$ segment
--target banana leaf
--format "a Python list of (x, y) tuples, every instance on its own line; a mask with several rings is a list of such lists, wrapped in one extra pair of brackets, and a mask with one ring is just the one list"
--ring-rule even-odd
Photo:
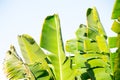
[(81, 24), (77, 30), (76, 33), (76, 39), (67, 40), (65, 47), (67, 52), (74, 53), (74, 51), (81, 51), (81, 53), (84, 49), (84, 42), (83, 42), (85, 38), (86, 40), (87, 34), (87, 29), (86, 25), (82, 24)]
[(113, 70), (115, 80), (119, 80), (120, 78), (119, 74), (120, 76), (120, 62), (119, 64), (120, 60), (120, 48), (116, 51), (116, 55), (115, 55), (113, 67), (114, 67)]
[(118, 48), (116, 52), (115, 53), (111, 58), (113, 58), (114, 61), (112, 67), (113, 65), (113, 72), (115, 80), (120, 80), (120, 75), (119, 77), (120, 73), (120, 34), (118, 34), (117, 38), (117, 42)]
[(92, 69), (88, 69), (88, 74), (90, 75), (91, 79), (92, 80), (113, 80), (109, 73), (107, 73), (105, 68), (96, 68)]
[(32, 37), (26, 34), (22, 34), (24, 35), (19, 35), (18, 38), (19, 45), (22, 53), (23, 57), (24, 58), (26, 63), (32, 64), (36, 62), (45, 62), (45, 60), (44, 60), (46, 57), (45, 53), (42, 51), (35, 41)]
[[(75, 68), (77, 68), (82, 73), (79, 73), (79, 77), (80, 76), (82, 80), (92, 79), (93, 80), (112, 80), (111, 76), (112, 70), (111, 72), (110, 67), (109, 63), (110, 64), (109, 56), (110, 55), (106, 55), (106, 53), (108, 54), (110, 52), (109, 49), (108, 45), (106, 41), (106, 34), (100, 21), (96, 8), (89, 8), (87, 12), (87, 15), (88, 27), (84, 26), (86, 25), (80, 25), (79, 29), (76, 32), (76, 39), (73, 40), (73, 39), (67, 41), (66, 44), (66, 51), (71, 52), (75, 54), (73, 57), (72, 61), (74, 62)], [(105, 77), (100, 77), (102, 74), (102, 76), (104, 75)], [(98, 73), (99, 72), (101, 73)]]
[(5, 60), (4, 63), (4, 70), (7, 75), (7, 77), (11, 80), (15, 80), (22, 79), (26, 80), (24, 79), (29, 80), (27, 79), (35, 80), (34, 76), (31, 72), (28, 66), (29, 65), (26, 65), (18, 55), (16, 52), (14, 47), (12, 45), (10, 49), (6, 54)]
[[(93, 58), (87, 60), (87, 62), (86, 62), (86, 66), (88, 68), (87, 71), (91, 79), (93, 80), (107, 80), (108, 79), (108, 80), (112, 80), (111, 73), (112, 73), (112, 71), (111, 72), (110, 65), (108, 64), (110, 62), (108, 61), (109, 57), (106, 56), (104, 56), (104, 58), (102, 58), (101, 56), (99, 57), (98, 56), (96, 57), (94, 56)], [(106, 60), (105, 60), (105, 57), (106, 57)], [(98, 58), (97, 57), (98, 57)], [(101, 76), (102, 76), (102, 77)]]
[(77, 29), (76, 34), (77, 39), (81, 41), (82, 40), (87, 37), (87, 26), (83, 24), (80, 24), (79, 28)]
[(99, 52), (100, 51), (96, 42), (97, 41), (93, 42), (89, 39), (85, 39), (84, 42), (84, 51), (88, 53), (89, 52)]
[(108, 44), (110, 48), (116, 48), (117, 46), (117, 37), (109, 37), (108, 40)]
[[(67, 40), (65, 48), (67, 52), (73, 53), (73, 52), (78, 50), (78, 44), (77, 46), (78, 40), (74, 39), (70, 39), (72, 40)], [(81, 47), (82, 47), (82, 46), (81, 45)]]
[(49, 72), (43, 68), (43, 67), (40, 62), (36, 63), (35, 63), (31, 65), (29, 65), (29, 67), (35, 78), (35, 80), (54, 80), (49, 76)]
[(107, 43), (104, 37), (102, 36), (96, 36), (96, 39), (100, 52), (109, 53), (110, 51)]
[(26, 34), (25, 34), (18, 36), (18, 40), (22, 54), (24, 59), (26, 63), (30, 65), (35, 63), (40, 62), (44, 69), (47, 70), (48, 70), (50, 76), (53, 76), (48, 64), (46, 60), (47, 58), (47, 56), (45, 54), (35, 41), (32, 37)]
[(120, 0), (115, 0), (115, 2), (112, 13), (112, 17), (110, 18), (114, 19), (118, 19), (120, 16)]
[(117, 54), (118, 53), (114, 52), (110, 54), (110, 66), (111, 64), (112, 76), (114, 73), (114, 69), (116, 58)]
[(84, 49), (83, 39), (82, 41), (75, 39), (70, 39), (72, 40), (67, 40), (66, 43), (65, 48), (67, 52), (74, 54), (75, 51), (80, 51), (82, 53)]
[(113, 22), (111, 29), (113, 30), (111, 31), (114, 31), (116, 33), (120, 33), (120, 22), (116, 20)]
[(96, 35), (102, 35), (106, 37), (106, 34), (100, 21), (98, 13), (95, 7), (93, 8), (89, 8), (87, 11), (87, 16), (86, 14), (87, 18), (88, 29), (87, 27), (88, 30), (87, 31), (88, 37), (94, 40), (96, 40)]
[[(120, 80), (120, 75), (119, 77), (120, 73), (120, 62), (119, 64), (120, 60), (120, 5), (119, 7), (120, 3), (120, 0), (116, 0), (114, 6), (112, 14), (112, 17), (110, 18), (115, 19), (117, 20), (114, 20), (113, 24), (111, 29), (116, 33), (118, 34), (117, 39), (116, 37), (112, 38), (109, 39), (111, 40), (109, 40), (111, 48), (117, 47), (118, 48), (117, 51), (112, 54), (111, 55), (111, 63), (112, 69), (114, 76), (114, 80)], [(112, 42), (112, 41), (116, 41), (117, 42)]]
[(59, 18), (57, 14), (53, 14), (55, 15), (49, 16), (47, 17), (44, 22), (42, 32), (40, 44), (40, 46), (50, 52), (49, 56), (48, 56), (52, 65), (53, 72), (55, 76), (56, 80), (73, 80), (75, 77), (76, 71), (74, 72), (70, 67), (71, 64), (70, 61), (69, 57), (68, 60), (65, 54), (63, 45), (61, 33), (60, 24)]

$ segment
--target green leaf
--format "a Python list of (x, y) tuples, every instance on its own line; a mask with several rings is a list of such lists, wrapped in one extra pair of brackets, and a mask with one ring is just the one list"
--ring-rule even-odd
[(120, 60), (120, 49), (118, 49), (115, 54), (115, 59), (113, 58), (114, 59), (114, 63), (113, 67), (114, 67), (113, 71), (115, 80), (119, 80), (120, 78), (119, 74), (120, 76), (120, 62), (119, 64)]
[(115, 54), (115, 59), (113, 58), (114, 59), (114, 63), (113, 67), (114, 67), (113, 71), (115, 80), (120, 80), (120, 75), (119, 77), (120, 73), (120, 34), (118, 34), (117, 39), (118, 48)]
[[(113, 80), (109, 73), (107, 73), (105, 68), (96, 68), (92, 69), (89, 69), (88, 71), (90, 76), (92, 76), (92, 80)], [(94, 77), (93, 78), (93, 76), (94, 76)]]
[(114, 19), (118, 19), (119, 16), (120, 18), (120, 0), (115, 0), (114, 9), (113, 7), (112, 16), (111, 18)]
[(107, 64), (104, 60), (97, 58), (93, 58), (95, 59), (88, 60), (88, 65), (89, 63), (91, 68), (99, 66), (100, 67), (106, 67), (107, 65)]
[(77, 50), (78, 50), (77, 40), (73, 39), (72, 40), (68, 40), (66, 43), (66, 50), (67, 52), (71, 52), (71, 53)]
[(111, 30), (112, 29), (114, 32), (119, 33), (120, 33), (120, 22), (116, 20), (116, 21), (113, 22)]
[(110, 62), (112, 73), (114, 73), (114, 67), (117, 54), (116, 52), (112, 53), (110, 55)]
[(21, 59), (17, 54), (14, 47), (12, 45), (10, 49), (6, 54), (5, 60), (4, 63), (4, 70), (7, 75), (7, 77), (11, 80), (25, 79), (29, 79), (34, 80), (34, 76), (33, 75), (29, 69), (29, 68)]
[(76, 74), (77, 74), (77, 70), (75, 70), (71, 69), (71, 65), (72, 65), (70, 61), (70, 57), (68, 60), (67, 58), (65, 62), (61, 64), (58, 62), (59, 60), (58, 56), (54, 55), (56, 54), (49, 54), (49, 58), (51, 62), (52, 65), (51, 65), (55, 76), (57, 80), (59, 79), (60, 80), (73, 80), (74, 79)]
[(87, 29), (86, 25), (82, 24), (81, 24), (77, 30), (76, 32), (76, 36), (78, 40), (82, 40), (86, 38), (87, 34)]
[(102, 36), (96, 36), (97, 43), (100, 51), (101, 52), (109, 53), (110, 51), (108, 47), (107, 43), (104, 37)]
[(89, 8), (87, 11), (87, 20), (88, 28), (87, 32), (88, 30), (87, 34), (88, 32), (88, 37), (95, 40), (96, 39), (96, 35), (101, 35), (106, 36), (106, 34), (100, 21), (98, 13), (95, 7), (93, 8)]
[(40, 46), (45, 49), (49, 51), (50, 51), (51, 55), (50, 53), (50, 56), (48, 56), (50, 60), (53, 67), (52, 69), (53, 69), (54, 74), (56, 78), (56, 80), (73, 80), (75, 76), (74, 73), (70, 67), (70, 62), (69, 58), (67, 61), (66, 58), (63, 45), (61, 33), (60, 24), (59, 18), (57, 14), (53, 14), (55, 15), (49, 16), (47, 17), (44, 22), (42, 32)]
[[(64, 51), (63, 46), (61, 33), (60, 24), (59, 18), (57, 14), (56, 14), (52, 16), (48, 16), (45, 20), (43, 26), (41, 38), (40, 45), (41, 47), (55, 54), (57, 54), (59, 50), (61, 50)], [(62, 55), (64, 55), (63, 53)], [(58, 48), (59, 46), (59, 49)]]
[[(87, 60), (88, 59), (84, 58), (84, 55), (79, 54), (81, 53), (76, 52), (75, 55), (75, 65), (77, 69), (80, 69), (83, 67), (84, 69), (86, 67), (85, 63)], [(83, 73), (82, 71), (81, 73)], [(80, 71), (81, 71), (82, 70), (80, 70)]]
[[(106, 79), (111, 80), (112, 80), (111, 73), (111, 71), (110, 66), (108, 61), (106, 61), (106, 60), (110, 59), (108, 57), (104, 55), (103, 57), (104, 57), (103, 59), (102, 56), (97, 58), (98, 57), (94, 57), (92, 58), (87, 60), (86, 66), (88, 67), (88, 71), (87, 69), (89, 76), (90, 74), (91, 79), (94, 80), (108, 80)], [(107, 59), (105, 60), (105, 56)], [(101, 76), (102, 76), (102, 77), (101, 78)]]
[(99, 52), (99, 50), (98, 46), (96, 42), (93, 42), (89, 39), (85, 39), (84, 42), (84, 51), (87, 52)]
[(32, 37), (26, 34), (25, 34), (18, 36), (18, 40), (21, 51), (24, 59), (25, 59), (26, 63), (31, 64), (35, 63), (36, 62), (45, 62), (46, 55), (45, 54), (40, 48)]
[(84, 43), (83, 42), (85, 38), (86, 40), (87, 36), (87, 29), (86, 25), (82, 24), (81, 24), (78, 29), (77, 28), (76, 35), (77, 39), (75, 39), (67, 40), (65, 47), (66, 45), (66, 51), (72, 53), (75, 51), (83, 51), (84, 49)]
[(52, 73), (46, 61), (47, 57), (45, 54), (37, 44), (34, 39), (30, 36), (26, 34), (24, 34), (19, 36), (18, 35), (18, 40), (21, 50), (23, 57), (24, 58), (26, 63), (29, 64), (33, 64), (37, 62), (40, 62), (41, 64), (44, 68), (44, 69), (49, 71), (50, 76), (52, 76)]
[(70, 39), (72, 40), (68, 40), (66, 43), (65, 47), (67, 52), (74, 53), (76, 51), (83, 51), (84, 47), (84, 46), (83, 42), (75, 39)]
[(108, 39), (108, 43), (110, 48), (116, 48), (117, 46), (117, 37), (109, 37)]
[(36, 64), (29, 65), (31, 72), (34, 74), (35, 80), (50, 80), (50, 77), (48, 71), (44, 69), (42, 65), (40, 64), (42, 63), (34, 63)]

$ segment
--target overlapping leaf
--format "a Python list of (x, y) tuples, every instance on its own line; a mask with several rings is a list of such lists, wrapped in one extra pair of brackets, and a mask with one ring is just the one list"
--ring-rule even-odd
[(44, 68), (39, 61), (38, 63), (37, 63), (30, 65), (29, 66), (31, 71), (34, 76), (35, 80), (51, 80), (53, 79), (49, 76), (49, 72), (46, 70)]
[(120, 80), (120, 75), (119, 77), (120, 73), (120, 5), (119, 7), (120, 3), (120, 0), (116, 0), (116, 2), (115, 2), (112, 14), (112, 19), (117, 19), (115, 20), (114, 21), (111, 29), (116, 33), (118, 34), (117, 37), (111, 37), (109, 38), (109, 42), (110, 48), (117, 48), (116, 52), (112, 53), (111, 56), (111, 62), (112, 70), (114, 75), (114, 79), (116, 80)]
[(37, 44), (34, 39), (30, 36), (26, 34), (22, 34), (24, 35), (18, 36), (18, 40), (21, 50), (21, 51), (26, 63), (29, 64), (33, 64), (37, 62), (41, 63), (42, 67), (46, 70), (48, 70), (48, 71), (51, 77), (52, 75), (52, 73), (48, 65), (46, 60), (47, 58), (47, 56), (45, 54)]
[(66, 58), (63, 45), (61, 33), (60, 24), (59, 18), (57, 14), (53, 14), (55, 15), (49, 16), (45, 19), (45, 22), (44, 22), (42, 31), (41, 40), (40, 46), (45, 49), (49, 51), (52, 54), (48, 54), (50, 55), (48, 56), (50, 60), (53, 67), (52, 69), (53, 69), (54, 74), (56, 78), (56, 80), (73, 80), (75, 76), (74, 74), (75, 74), (70, 67), (71, 64), (69, 58), (67, 60), (67, 56)]
[(120, 0), (115, 0), (115, 2), (112, 13), (112, 17), (110, 18), (114, 19), (118, 19), (120, 16)]
[(25, 79), (29, 79), (27, 80), (31, 79), (34, 80), (35, 79), (33, 75), (29, 69), (29, 68), (21, 59), (17, 54), (13, 46), (12, 45), (10, 49), (6, 54), (5, 60), (4, 63), (4, 70), (7, 75), (7, 76), (10, 80)]
[[(106, 34), (100, 21), (96, 8), (89, 8), (87, 12), (87, 21), (88, 25), (86, 28), (86, 26), (82, 24), (77, 31), (76, 34), (77, 39), (67, 41), (66, 46), (66, 50), (71, 53), (74, 53), (75, 55), (73, 59), (72, 59), (77, 68), (82, 72), (78, 75), (80, 75), (82, 80), (86, 79), (99, 80), (103, 80), (107, 79), (112, 80), (111, 76), (109, 75), (111, 74), (110, 65), (107, 63), (110, 63), (109, 56), (109, 48), (106, 41)], [(103, 75), (105, 75), (102, 78), (98, 76)], [(100, 73), (97, 72), (101, 71), (100, 72)]]
[(88, 30), (87, 34), (88, 32), (88, 37), (92, 39), (96, 40), (96, 35), (102, 35), (106, 37), (106, 34), (100, 21), (98, 13), (95, 7), (93, 8), (89, 8), (87, 11), (87, 22), (88, 26), (87, 30), (88, 28), (87, 32)]

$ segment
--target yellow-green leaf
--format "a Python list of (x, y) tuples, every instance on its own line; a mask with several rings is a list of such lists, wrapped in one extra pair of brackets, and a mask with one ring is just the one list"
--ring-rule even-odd
[(4, 70), (7, 75), (7, 77), (11, 80), (26, 79), (30, 79), (34, 80), (35, 79), (29, 68), (22, 60), (18, 55), (15, 50), (14, 46), (11, 46), (10, 50), (6, 53), (6, 55), (4, 63)]

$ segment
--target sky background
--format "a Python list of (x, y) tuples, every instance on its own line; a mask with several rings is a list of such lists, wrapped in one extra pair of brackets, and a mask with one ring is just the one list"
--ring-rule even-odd
[(19, 35), (25, 33), (26, 33), (32, 36), (37, 42), (39, 45), (39, 40), (43, 22), (46, 16), (51, 15), (52, 15), (55, 13), (59, 14), (61, 25), (62, 30), (62, 34), (64, 42), (64, 44), (66, 40), (73, 38), (75, 38), (75, 32), (78, 28), (80, 24), (86, 24), (86, 14), (87, 8), (92, 7), (96, 7), (99, 13), (100, 18), (103, 25), (108, 36), (112, 36), (116, 34), (110, 30), (113, 21), (111, 19), (111, 15), (113, 7), (114, 1), (116, 0), (0, 0), (0, 80), (7, 80), (4, 75), (2, 70), (3, 68), (2, 66), (6, 51), (8, 50), (11, 44), (15, 46), (18, 53), (20, 53), (20, 51), (19, 46), (17, 40), (17, 35)]

